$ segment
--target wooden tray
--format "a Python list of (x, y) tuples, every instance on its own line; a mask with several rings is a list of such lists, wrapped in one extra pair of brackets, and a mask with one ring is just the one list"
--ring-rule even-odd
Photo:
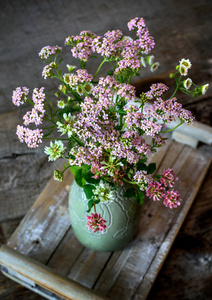
[(203, 146), (196, 149), (169, 139), (166, 146), (162, 148), (155, 154), (151, 156), (151, 161), (156, 162), (158, 167), (157, 172), (169, 167), (173, 168), (179, 179), (174, 187), (180, 192), (183, 202), (177, 209), (172, 210), (165, 207), (162, 202), (154, 202), (148, 199), (143, 206), (143, 215), (141, 221), (141, 229), (136, 239), (124, 250), (111, 253), (101, 253), (92, 251), (85, 248), (78, 242), (73, 234), (67, 209), (69, 188), (73, 179), (71, 173), (67, 172), (63, 182), (59, 183), (52, 179), (47, 185), (43, 192), (23, 220), (6, 245), (2, 246), (0, 253), (0, 263), (2, 271), (5, 275), (49, 299), (128, 299), (146, 299), (151, 288), (162, 266), (195, 197), (205, 176), (211, 162), (211, 146)]

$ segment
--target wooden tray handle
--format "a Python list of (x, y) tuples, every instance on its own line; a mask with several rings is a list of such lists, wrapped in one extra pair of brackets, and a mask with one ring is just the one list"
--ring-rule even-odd
[[(108, 300), (108, 298), (100, 295), (96, 292), (74, 281), (59, 274), (52, 269), (20, 253), (5, 245), (0, 248), (0, 263), (3, 274), (12, 279), (32, 290), (37, 293), (49, 299), (86, 300)], [(59, 295), (59, 291), (61, 291)]]

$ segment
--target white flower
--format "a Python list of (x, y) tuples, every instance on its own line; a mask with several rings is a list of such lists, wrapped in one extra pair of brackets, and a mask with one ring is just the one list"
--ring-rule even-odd
[(146, 67), (146, 62), (144, 57), (141, 57), (140, 61), (141, 61), (142, 66)]
[(63, 78), (65, 82), (65, 83), (70, 84), (70, 81), (71, 77), (69, 73), (65, 73), (63, 76)]
[(63, 157), (64, 152), (66, 148), (63, 143), (63, 142), (59, 140), (60, 141), (55, 141), (55, 143), (51, 142), (50, 143), (50, 147), (45, 146), (47, 147), (44, 148), (44, 153), (48, 155), (49, 155), (49, 156), (48, 160), (50, 161), (54, 161), (58, 159), (59, 158)]
[(83, 88), (79, 85), (78, 85), (76, 89), (77, 92), (81, 97), (84, 93)]
[(69, 138), (70, 138), (74, 131), (74, 130), (73, 126), (76, 121), (75, 118), (75, 116), (71, 116), (71, 113), (67, 114), (65, 113), (64, 112), (63, 117), (65, 121), (66, 122), (62, 123), (58, 121), (56, 124), (57, 124), (58, 132), (59, 132), (63, 133), (60, 135), (67, 134)]
[(78, 67), (71, 65), (67, 64), (66, 66), (68, 69), (70, 73), (75, 69)]
[(153, 72), (156, 71), (158, 68), (160, 64), (158, 63), (160, 62), (156, 62), (152, 64), (150, 69), (152, 73)]
[(202, 95), (205, 95), (206, 91), (208, 90), (209, 84), (206, 84), (201, 87)]
[(63, 100), (59, 100), (58, 102), (57, 100), (57, 106), (62, 109), (66, 106), (65, 102)]
[(154, 59), (154, 55), (149, 55), (151, 56), (148, 56), (146, 60), (149, 65), (151, 66), (153, 63)]
[(188, 73), (188, 69), (189, 68), (185, 67), (183, 64), (179, 66), (179, 71), (182, 76), (186, 76)]
[(92, 86), (94, 85), (90, 83), (86, 83), (83, 87), (86, 93), (90, 94), (92, 91), (94, 86)]
[(127, 40), (132, 41), (133, 39), (129, 36), (125, 36), (124, 35), (123, 40)]
[(187, 79), (183, 81), (183, 83), (184, 87), (188, 90), (191, 86), (192, 84), (192, 80), (189, 78), (187, 78)]
[(114, 200), (115, 200), (115, 195), (114, 191), (113, 191), (111, 186), (107, 183), (103, 183), (101, 180), (99, 184), (93, 192), (96, 200), (100, 200), (102, 202), (110, 202)]
[(181, 59), (179, 63), (180, 63), (180, 67), (182, 65), (188, 69), (189, 69), (193, 66), (192, 65), (189, 59), (183, 59), (185, 58)]

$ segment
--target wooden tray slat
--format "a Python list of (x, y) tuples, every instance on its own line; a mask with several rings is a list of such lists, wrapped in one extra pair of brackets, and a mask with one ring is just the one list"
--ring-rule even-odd
[[(167, 145), (151, 156), (151, 161), (157, 163), (158, 168), (157, 172), (161, 172), (164, 168), (173, 167), (179, 179), (175, 187), (180, 193), (183, 200), (181, 206), (176, 209), (171, 210), (167, 208), (160, 202), (155, 202), (148, 200), (144, 203), (140, 231), (136, 239), (125, 250), (112, 253), (99, 253), (86, 249), (76, 240), (71, 228), (67, 209), (68, 201), (67, 202), (69, 187), (74, 177), (67, 171), (64, 181), (60, 183), (51, 180), (39, 198), (28, 213), (16, 231), (8, 242), (9, 246), (27, 256), (31, 257), (53, 269), (70, 279), (113, 299), (129, 299), (142, 300), (146, 298), (155, 279), (185, 218), (206, 173), (211, 161), (211, 147), (205, 146), (197, 150), (174, 141), (168, 141)], [(62, 295), (60, 290), (57, 295)]]

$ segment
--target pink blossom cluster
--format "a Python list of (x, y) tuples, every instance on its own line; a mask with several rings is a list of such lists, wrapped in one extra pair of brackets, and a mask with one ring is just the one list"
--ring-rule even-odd
[(43, 119), (45, 111), (44, 107), (45, 95), (44, 91), (44, 87), (39, 88), (41, 89), (36, 88), (33, 90), (32, 99), (34, 106), (31, 111), (28, 111), (23, 117), (24, 121), (24, 125), (28, 125), (31, 123), (35, 123), (35, 125), (39, 125), (42, 124)]
[(146, 171), (137, 171), (133, 177), (133, 181), (135, 181), (140, 189), (142, 191), (143, 191), (147, 190), (149, 185), (153, 182), (153, 179), (151, 175), (146, 173), (148, 172)]
[(13, 104), (17, 106), (19, 106), (27, 101), (27, 96), (29, 92), (29, 89), (25, 87), (17, 87), (16, 90), (13, 91), (12, 100)]
[(169, 169), (163, 171), (162, 175), (160, 177), (160, 181), (153, 181), (149, 183), (148, 188), (146, 191), (147, 196), (153, 199), (153, 201), (158, 201), (162, 199), (160, 198), (164, 198), (164, 202), (163, 200), (164, 205), (170, 208), (175, 208), (179, 205), (180, 205), (182, 200), (181, 199), (179, 194), (178, 191), (173, 190), (173, 189), (169, 191), (166, 190), (167, 187), (173, 187), (174, 183), (178, 179), (175, 175), (173, 170), (169, 168)]
[[(123, 183), (123, 177), (125, 173), (125, 168), (121, 163), (117, 163), (113, 170), (109, 172), (110, 168), (109, 161), (111, 157), (115, 157), (119, 162), (123, 159), (129, 164), (135, 164), (145, 155), (149, 155), (151, 152), (151, 146), (145, 142), (144, 138), (138, 133), (138, 128), (131, 126), (129, 129), (122, 132), (116, 129), (117, 119), (111, 111), (115, 105), (112, 98), (114, 89), (117, 97), (122, 97), (124, 90), (129, 91), (128, 85), (118, 84), (112, 76), (109, 76), (104, 79), (100, 77), (100, 83), (94, 88), (93, 93), (94, 98), (89, 97), (85, 97), (84, 101), (80, 104), (81, 108), (81, 113), (78, 114), (78, 120), (74, 125), (75, 131), (81, 140), (85, 142), (85, 146), (73, 148), (70, 152), (75, 158), (70, 160), (70, 164), (73, 165), (91, 164), (92, 166), (93, 173), (95, 177), (109, 175), (110, 179), (118, 184)], [(138, 112), (138, 106), (130, 106), (131, 113), (129, 117), (123, 120), (127, 123), (129, 118), (132, 123), (136, 123), (138, 119), (143, 117), (143, 113)], [(121, 90), (121, 96), (119, 95), (119, 90)], [(125, 99), (128, 98), (124, 94)], [(140, 122), (137, 125), (139, 128)]]
[(73, 74), (73, 72), (70, 76), (69, 81), (70, 86), (75, 87), (80, 84), (83, 84), (87, 82), (91, 82), (93, 78), (93, 76), (86, 71), (88, 70), (83, 69), (79, 69), (75, 72), (78, 74)]
[(39, 53), (39, 56), (43, 59), (47, 59), (51, 56), (62, 51), (62, 47), (60, 47), (57, 45), (55, 46), (47, 46), (43, 47)]
[(146, 95), (149, 99), (153, 99), (154, 97), (157, 98), (161, 96), (162, 96), (163, 93), (169, 89), (165, 84), (161, 83), (155, 83), (157, 84), (152, 84), (150, 88), (150, 91), (147, 92)]
[[(99, 80), (98, 85), (95, 86), (92, 93), (94, 97), (101, 99), (104, 99), (105, 103), (107, 101), (106, 98), (108, 99), (111, 106), (113, 105), (113, 103), (112, 99), (115, 91), (116, 91), (118, 83), (117, 82), (113, 76), (109, 76), (105, 77), (100, 77)], [(108, 106), (107, 107), (108, 109)]]
[(93, 52), (92, 47), (93, 49), (93, 40), (97, 37), (95, 36), (97, 35), (90, 31), (81, 31), (80, 35), (66, 38), (65, 43), (67, 45), (72, 45), (73, 47), (71, 51), (72, 51), (72, 53), (73, 57), (78, 58), (82, 61), (86, 61), (89, 59)]
[(165, 206), (170, 208), (172, 208), (170, 209), (175, 208), (181, 204), (182, 199), (181, 199), (178, 191), (172, 190), (171, 191), (167, 191), (167, 193), (164, 199), (164, 202), (163, 202)]
[(41, 142), (42, 144), (42, 138), (43, 136), (42, 129), (40, 129), (32, 130), (23, 126), (18, 125), (16, 133), (21, 143), (25, 142), (29, 148), (34, 148), (38, 147)]
[(141, 48), (143, 53), (148, 54), (154, 46), (155, 45), (153, 37), (149, 35), (149, 33), (148, 29), (145, 24), (145, 22), (143, 18), (137, 18), (137, 17), (128, 22), (128, 27), (130, 31), (132, 30), (136, 31), (136, 34), (138, 38), (137, 40), (137, 44), (138, 48)]
[(51, 62), (51, 63), (47, 65), (43, 68), (42, 75), (44, 78), (45, 79), (46, 79), (52, 76), (53, 75), (53, 71), (51, 70), (55, 67), (55, 63), (53, 62)]
[(111, 99), (110, 104), (111, 102), (113, 97), (117, 95), (118, 96), (123, 99), (127, 101), (130, 101), (136, 97), (135, 92), (135, 87), (129, 84), (123, 83), (118, 83), (113, 76), (108, 76), (106, 77), (100, 77), (98, 83), (93, 90), (93, 93), (92, 93), (94, 97), (98, 97), (100, 99), (104, 99), (106, 102), (107, 100), (106, 98)]
[(120, 42), (123, 36), (123, 32), (122, 34), (121, 30), (112, 30), (114, 31), (109, 31), (106, 33), (105, 33), (103, 38), (99, 37), (96, 37), (93, 41), (92, 47), (93, 51), (101, 54), (102, 56), (107, 57), (115, 57), (119, 53), (123, 46), (123, 44), (124, 43)]
[[(31, 123), (35, 123), (35, 125), (39, 125), (42, 123), (45, 111), (44, 104), (45, 98), (44, 87), (40, 88), (41, 89), (35, 88), (33, 91), (32, 97), (32, 101), (34, 106), (31, 111), (29, 111), (23, 116), (24, 124), (24, 125), (28, 125)], [(42, 141), (43, 134), (41, 129), (32, 130), (26, 127), (18, 125), (16, 133), (19, 139), (22, 143), (25, 142), (29, 148), (36, 148)], [(19, 106), (21, 104), (26, 101), (25, 98), (27, 94), (28, 96), (29, 90), (29, 89), (24, 87), (22, 92), (21, 88), (17, 88), (13, 93), (13, 102), (14, 104)]]
[(100, 216), (101, 215), (95, 212), (94, 214), (92, 213), (91, 212), (91, 216), (86, 216), (87, 220), (88, 220), (87, 224), (88, 228), (93, 230), (94, 232), (94, 233), (99, 231), (103, 232), (103, 230), (107, 228), (105, 223), (108, 222)]
[(146, 114), (144, 114), (140, 112), (138, 107), (134, 105), (129, 106), (131, 107), (125, 107), (126, 114), (125, 119), (126, 124), (128, 129), (133, 130), (131, 129), (137, 130), (142, 129), (146, 134), (151, 136), (154, 137), (159, 134), (163, 126), (161, 123), (160, 124), (156, 118), (155, 120), (154, 111), (151, 109), (146, 108), (145, 113)]
[(77, 58), (82, 61), (86, 62), (93, 54), (98, 53), (109, 60), (117, 60), (117, 66), (115, 69), (114, 73), (118, 75), (132, 70), (136, 74), (142, 66), (141, 61), (141, 54), (148, 54), (154, 46), (154, 40), (149, 34), (148, 28), (146, 26), (143, 19), (135, 18), (128, 23), (129, 30), (135, 30), (137, 36), (136, 40), (129, 38), (124, 36), (121, 30), (114, 30), (106, 32), (103, 37), (97, 35), (90, 31), (82, 31), (79, 35), (66, 38), (65, 43), (67, 45), (72, 45), (72, 53), (73, 57)]

